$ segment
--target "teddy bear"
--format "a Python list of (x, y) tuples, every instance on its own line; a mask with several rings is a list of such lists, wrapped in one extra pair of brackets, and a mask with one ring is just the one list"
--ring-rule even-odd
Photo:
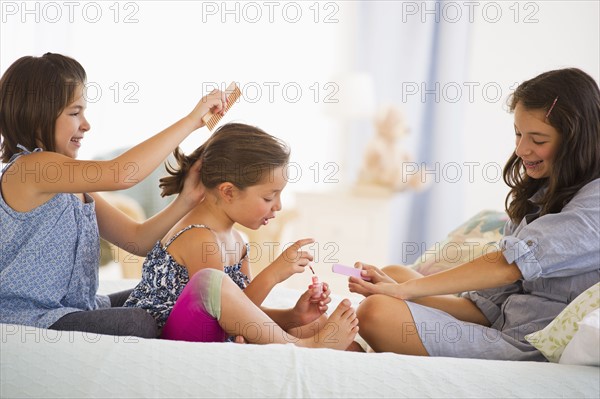
[(426, 184), (425, 178), (418, 164), (412, 161), (408, 153), (400, 148), (398, 143), (408, 135), (409, 131), (405, 123), (403, 115), (396, 106), (386, 106), (381, 108), (374, 118), (375, 128), (375, 134), (366, 148), (361, 168), (358, 177), (357, 185), (363, 188), (369, 186), (390, 191), (422, 190)]

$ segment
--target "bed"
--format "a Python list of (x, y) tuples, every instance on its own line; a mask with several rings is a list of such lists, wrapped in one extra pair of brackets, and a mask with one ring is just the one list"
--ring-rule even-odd
[[(2, 337), (0, 351), (0, 398), (36, 397), (43, 398), (155, 398), (178, 397), (222, 398), (241, 397), (263, 398), (312, 397), (437, 397), (530, 397), (580, 397), (598, 398), (600, 394), (600, 369), (596, 367), (542, 363), (443, 358), (424, 358), (391, 354), (345, 352), (326, 349), (302, 349), (291, 344), (262, 346), (225, 343), (191, 343), (55, 331), (7, 324), (1, 324)], [(293, 305), (300, 292), (290, 288), (276, 287), (265, 302), (271, 307), (287, 307)], [(102, 281), (101, 292), (112, 292), (132, 286), (136, 280)], [(334, 306), (343, 298), (332, 295)]]
[[(546, 397), (600, 398), (600, 367), (551, 363), (500, 361), (469, 359), (416, 357), (385, 353), (362, 353), (298, 348), (291, 344), (258, 346), (227, 343), (191, 343), (55, 331), (0, 323), (2, 338), (0, 344), (0, 398), (36, 397), (41, 398), (162, 398), (185, 397), (214, 398), (247, 397), (251, 398), (316, 397), (322, 398), (365, 397), (422, 398)], [(430, 250), (412, 266), (425, 275), (451, 268), (482, 252), (500, 239), (506, 218), (502, 212), (482, 211), (450, 233), (439, 247), (452, 250), (440, 254)], [(589, 289), (581, 302), (575, 299), (542, 333), (556, 324), (573, 326), (600, 307), (600, 283)], [(564, 358), (569, 347), (580, 347), (580, 353), (573, 358), (595, 353), (594, 365), (599, 363), (599, 323), (596, 319), (595, 327), (575, 346), (576, 340), (584, 331), (582, 326), (565, 350)], [(297, 289), (278, 285), (268, 297), (264, 305), (276, 308), (292, 307), (301, 293)], [(119, 279), (101, 281), (100, 293), (116, 292), (134, 286), (138, 281)], [(570, 332), (556, 330), (548, 334), (554, 339)], [(336, 307), (342, 297), (334, 294), (330, 308)], [(361, 297), (348, 295), (356, 307)], [(334, 282), (334, 275), (323, 275), (325, 281)], [(332, 292), (343, 294), (347, 290), (339, 287)], [(558, 356), (553, 348), (546, 357)]]

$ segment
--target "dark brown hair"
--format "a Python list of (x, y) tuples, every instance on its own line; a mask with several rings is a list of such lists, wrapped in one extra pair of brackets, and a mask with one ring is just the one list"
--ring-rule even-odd
[[(541, 206), (541, 215), (560, 212), (563, 208), (583, 186), (600, 176), (600, 92), (597, 84), (587, 73), (575, 68), (569, 68), (546, 72), (519, 85), (509, 100), (509, 109), (513, 113), (518, 103), (528, 110), (543, 110), (546, 114), (557, 97), (558, 98), (548, 118), (549, 123), (557, 130), (560, 136), (560, 143), (557, 150), (549, 177), (540, 179), (533, 179), (526, 174), (521, 158), (513, 153), (504, 168), (504, 180), (511, 189), (505, 201), (507, 212), (513, 222), (519, 223), (523, 217), (532, 212), (536, 205)], [(529, 198), (543, 187), (548, 188), (537, 204), (530, 203)]]
[(86, 82), (86, 73), (82, 66), (74, 59), (58, 54), (46, 53), (41, 57), (25, 56), (14, 62), (6, 71), (0, 80), (0, 135), (2, 139), (0, 150), (3, 162), (8, 162), (12, 155), (18, 152), (17, 144), (21, 144), (31, 150), (36, 147), (41, 147), (46, 151), (55, 151), (55, 123), (60, 114), (74, 99), (76, 88)]
[(196, 160), (202, 158), (202, 165), (200, 174), (202, 182), (206, 188), (211, 189), (224, 182), (229, 182), (242, 190), (250, 186), (262, 183), (270, 176), (270, 172), (276, 168), (284, 166), (289, 162), (290, 150), (284, 142), (254, 126), (237, 123), (230, 123), (222, 126), (214, 132), (210, 138), (190, 155), (185, 155), (178, 147), (173, 153), (178, 166), (174, 167), (167, 163), (166, 168), (170, 176), (160, 179), (161, 195), (165, 196), (180, 193), (183, 188), (184, 181), (191, 167)]

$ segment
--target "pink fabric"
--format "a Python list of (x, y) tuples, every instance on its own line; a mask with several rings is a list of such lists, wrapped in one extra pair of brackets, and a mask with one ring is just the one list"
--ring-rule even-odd
[(179, 297), (162, 331), (161, 338), (170, 340), (174, 340), (196, 342), (224, 342), (227, 337), (226, 333), (220, 326), (217, 319), (208, 312), (205, 307), (203, 298), (207, 298), (211, 295), (210, 291), (211, 287), (208, 277), (199, 272), (190, 280)]

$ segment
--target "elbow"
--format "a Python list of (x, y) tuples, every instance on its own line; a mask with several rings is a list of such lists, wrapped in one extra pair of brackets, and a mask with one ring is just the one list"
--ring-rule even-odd
[(503, 283), (507, 285), (523, 279), (523, 275), (518, 265), (514, 261), (510, 263), (506, 260), (506, 258), (503, 254), (499, 253), (499, 256), (496, 261), (497, 268), (496, 269), (499, 273), (499, 278)]
[(511, 284), (519, 280), (523, 279), (523, 276), (519, 268), (516, 264), (517, 263), (512, 263), (507, 266), (505, 276), (506, 280), (506, 284)]
[(136, 246), (135, 249), (136, 250), (132, 252), (132, 254), (139, 257), (144, 258), (147, 256), (151, 249), (146, 247)]
[(135, 222), (133, 237), (137, 237), (132, 242), (128, 243), (129, 247), (128, 246), (127, 251), (134, 255), (141, 257), (145, 257), (152, 248), (155, 243), (148, 240), (144, 240), (143, 232), (144, 230), (143, 223)]

